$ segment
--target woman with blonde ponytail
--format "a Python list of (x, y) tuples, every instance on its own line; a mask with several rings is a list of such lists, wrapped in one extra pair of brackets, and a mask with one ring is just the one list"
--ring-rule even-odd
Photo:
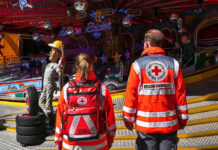
[(93, 66), (93, 62), (91, 57), (86, 53), (80, 53), (76, 58), (76, 68), (78, 73), (79, 71), (80, 75), (80, 79), (86, 81), (90, 75), (90, 73), (92, 73)]
[[(76, 79), (70, 81), (64, 86), (60, 95), (58, 103), (56, 121), (55, 142), (58, 146), (58, 149), (67, 150), (108, 150), (112, 145), (116, 131), (116, 125), (114, 112), (112, 100), (108, 89), (105, 84), (96, 78), (93, 69), (93, 60), (89, 54), (85, 53), (80, 53), (76, 58), (75, 66), (77, 71), (76, 75)], [(90, 138), (81, 140), (70, 139), (70, 137), (77, 137), (81, 138), (84, 137), (88, 137), (87, 135), (91, 136), (95, 134), (95, 137), (91, 139)], [(97, 110), (98, 108), (97, 113), (87, 114), (87, 109), (92, 108), (92, 110), (94, 106)], [(69, 117), (65, 117), (68, 111), (75, 114), (69, 114), (72, 118), (73, 115), (77, 116), (69, 122), (66, 118), (71, 118)], [(99, 119), (88, 119), (95, 114), (100, 114), (95, 117)], [(65, 127), (70, 127), (71, 131), (67, 132)], [(76, 110), (80, 111), (80, 113), (75, 115)], [(86, 114), (82, 117), (80, 114)], [(71, 110), (66, 108), (74, 108)], [(83, 107), (84, 111), (80, 109)], [(80, 120), (81, 121), (83, 125), (80, 124)], [(91, 96), (93, 93), (96, 95)], [(72, 106), (69, 104), (75, 104)]]

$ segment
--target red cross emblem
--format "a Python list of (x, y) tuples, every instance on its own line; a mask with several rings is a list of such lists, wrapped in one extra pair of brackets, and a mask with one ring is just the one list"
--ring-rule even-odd
[(86, 101), (84, 99), (81, 99), (80, 101), (83, 105)]
[(80, 97), (77, 101), (78, 104), (82, 105), (87, 104), (87, 99), (84, 97)]
[(160, 69), (158, 69), (158, 66), (155, 66), (153, 70), (152, 68), (152, 72), (154, 72), (156, 77), (157, 76), (158, 76), (159, 73), (163, 71)]

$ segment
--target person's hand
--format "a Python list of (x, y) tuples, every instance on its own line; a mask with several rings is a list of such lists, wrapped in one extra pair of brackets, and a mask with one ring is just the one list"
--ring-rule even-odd
[(66, 58), (64, 57), (60, 57), (60, 59), (62, 63), (66, 63)]
[(63, 72), (63, 71), (65, 67), (65, 63), (62, 63), (60, 66), (61, 71)]
[(133, 124), (126, 125), (125, 123), (126, 128), (129, 130), (133, 130)]
[(123, 121), (125, 125), (128, 130), (133, 130), (133, 124), (128, 122), (123, 116)]

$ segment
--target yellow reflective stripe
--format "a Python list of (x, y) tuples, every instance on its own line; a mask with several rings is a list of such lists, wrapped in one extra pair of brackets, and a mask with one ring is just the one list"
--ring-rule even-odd
[(174, 110), (170, 111), (162, 112), (149, 112), (139, 111), (137, 112), (137, 116), (146, 117), (150, 118), (157, 117), (167, 117), (172, 116), (176, 114), (176, 111)]

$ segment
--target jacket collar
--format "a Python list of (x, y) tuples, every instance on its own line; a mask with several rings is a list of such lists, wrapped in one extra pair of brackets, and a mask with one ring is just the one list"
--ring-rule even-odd
[[(95, 73), (92, 71), (90, 71), (90, 74), (88, 79), (86, 80), (95, 80)], [(76, 80), (81, 81), (85, 81), (82, 79), (80, 79), (81, 75), (80, 71), (79, 73), (78, 71), (76, 74)]]
[(158, 47), (150, 47), (148, 48), (147, 48), (144, 50), (143, 51), (141, 55), (141, 56), (147, 54), (148, 56), (151, 55), (165, 55), (165, 52), (162, 48)]

